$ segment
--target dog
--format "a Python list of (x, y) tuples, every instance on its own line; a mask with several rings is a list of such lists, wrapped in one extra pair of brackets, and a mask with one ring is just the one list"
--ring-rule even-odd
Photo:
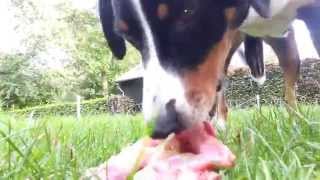
[[(232, 55), (240, 45), (240, 43), (244, 42), (244, 53), (242, 54), (243, 58), (248, 66), (249, 67), (252, 79), (260, 86), (262, 86), (266, 80), (266, 75), (263, 56), (263, 40), (272, 47), (279, 60), (279, 64), (283, 72), (284, 84), (284, 92), (285, 100), (287, 103), (287, 109), (290, 114), (297, 109), (296, 87), (296, 83), (298, 79), (299, 75), (300, 65), (300, 59), (294, 35), (294, 29), (290, 26), (286, 33), (286, 36), (278, 38), (271, 37), (263, 38), (254, 37), (249, 35), (243, 34), (240, 38), (237, 43), (235, 43), (226, 61), (225, 74), (227, 74), (229, 64), (231, 60)], [(217, 100), (213, 110), (214, 118), (215, 125), (221, 130), (226, 130), (225, 126), (228, 114), (228, 104), (225, 96), (224, 91), (220, 91), (217, 96)]]
[[(109, 46), (115, 57), (122, 59), (126, 52), (125, 39), (140, 51), (144, 68), (143, 103), (143, 112), (145, 120), (155, 120), (155, 126), (152, 136), (156, 138), (163, 138), (173, 132), (178, 132), (191, 126), (196, 122), (211, 119), (213, 108), (223, 100), (223, 80), (225, 76), (225, 70), (228, 66), (230, 57), (239, 43), (243, 41), (242, 34), (246, 34), (253, 39), (247, 39), (247, 47), (252, 57), (259, 53), (252, 44), (259, 44), (262, 39), (266, 40), (274, 49), (279, 56), (281, 68), (283, 66), (286, 82), (286, 87), (291, 87), (291, 83), (297, 79), (290, 76), (298, 74), (299, 64), (299, 58), (296, 49), (292, 46), (293, 35), (287, 32), (290, 23), (296, 18), (304, 20), (309, 28), (315, 44), (319, 47), (319, 29), (320, 9), (318, 0), (200, 0), (160, 0), (156, 1), (144, 0), (99, 0), (99, 10), (102, 27)], [(247, 58), (254, 64), (260, 61), (253, 58)], [(293, 92), (285, 92), (289, 99), (293, 96)]]
[[(284, 80), (284, 92), (285, 100), (287, 103), (287, 109), (290, 115), (294, 114), (292, 112), (297, 110), (296, 83), (299, 77), (300, 65), (300, 59), (296, 43), (294, 30), (292, 26), (289, 26), (285, 34), (281, 37), (254, 37), (243, 33), (236, 43), (233, 46), (229, 56), (226, 61), (225, 72), (226, 73), (233, 54), (235, 52), (242, 42), (244, 42), (244, 54), (241, 50), (241, 56), (249, 67), (251, 73), (252, 79), (258, 83), (258, 85), (263, 85), (266, 79), (263, 55), (263, 40), (272, 47), (279, 61), (279, 64), (283, 72)], [(310, 31), (310, 35), (312, 38), (314, 46), (320, 57), (320, 48), (319, 44), (320, 30), (319, 31), (320, 26), (315, 22), (320, 21), (319, 12), (317, 15), (315, 11), (319, 10), (319, 6), (308, 6), (300, 9), (299, 15), (296, 19), (304, 21)], [(225, 130), (225, 123), (228, 113), (228, 106), (226, 98), (222, 92), (217, 94), (218, 95), (214, 113), (216, 118), (216, 124), (220, 129)]]

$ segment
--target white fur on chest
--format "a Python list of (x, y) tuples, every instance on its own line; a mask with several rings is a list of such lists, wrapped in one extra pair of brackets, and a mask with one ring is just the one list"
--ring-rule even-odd
[(253, 36), (260, 37), (268, 36), (275, 37), (282, 37), (285, 33), (287, 31), (288, 27), (295, 18), (296, 17), (298, 8), (310, 4), (315, 0), (271, 0), (270, 3), (271, 18), (264, 18), (259, 15), (252, 7), (250, 7), (248, 15), (243, 24), (241, 25), (240, 30), (244, 32)]

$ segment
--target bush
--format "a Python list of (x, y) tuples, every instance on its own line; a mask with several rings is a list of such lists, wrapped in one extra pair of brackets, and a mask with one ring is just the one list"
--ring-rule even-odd
[[(282, 103), (284, 99), (283, 86), (284, 82), (283, 81), (282, 72), (279, 66), (271, 64), (266, 66), (266, 70), (267, 80), (263, 86), (259, 87), (251, 78), (248, 69), (242, 69), (234, 71), (229, 78), (229, 83), (226, 92), (227, 98), (229, 102), (232, 106), (236, 106), (245, 107), (256, 105), (256, 95), (259, 94), (260, 96), (261, 104), (277, 104)], [(320, 61), (318, 60), (309, 59), (302, 62), (300, 72), (300, 77), (297, 84), (297, 97), (299, 102), (306, 104), (320, 104), (320, 100)]]
[[(123, 96), (114, 95), (107, 98), (101, 98), (92, 100), (82, 101), (81, 104), (81, 114), (92, 114), (113, 113), (136, 113), (139, 109), (130, 98)], [(27, 108), (18, 110), (14, 110), (13, 112), (20, 115), (26, 115), (33, 114), (33, 116), (47, 116), (54, 115), (52, 116), (76, 115), (76, 103), (65, 103), (61, 104), (52, 104)]]

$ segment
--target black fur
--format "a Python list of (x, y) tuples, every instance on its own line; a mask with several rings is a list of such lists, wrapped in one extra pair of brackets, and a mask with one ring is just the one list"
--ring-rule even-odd
[(245, 47), (245, 59), (247, 63), (250, 68), (252, 76), (256, 78), (258, 78), (264, 76), (265, 72), (264, 66), (263, 51), (263, 45), (262, 40), (263, 39), (254, 37), (247, 35), (246, 36), (244, 41)]
[(109, 46), (116, 58), (121, 59), (123, 58), (126, 52), (126, 48), (124, 39), (122, 37), (117, 35), (114, 31), (114, 19), (113, 10), (111, 2), (111, 0), (99, 0), (99, 8), (100, 18), (102, 26), (103, 31), (106, 38)]
[[(149, 20), (152, 24), (153, 31), (157, 42), (158, 52), (162, 66), (178, 70), (195, 68), (204, 61), (205, 57), (214, 45), (221, 40), (227, 27), (227, 23), (225, 19), (224, 11), (228, 5), (223, 3), (217, 3), (211, 0), (193, 0), (175, 1), (169, 0), (166, 2), (169, 6), (172, 14), (164, 21), (160, 21), (155, 19), (151, 19), (152, 15), (148, 14)], [(191, 14), (184, 14), (184, 8), (194, 12)]]
[(271, 16), (270, 5), (270, 0), (250, 0), (250, 3), (255, 10), (261, 17), (268, 18)]
[[(227, 27), (227, 23), (225, 17), (225, 9), (229, 7), (237, 7), (236, 0), (218, 0), (214, 1), (210, 0), (159, 0), (141, 0), (141, 4), (145, 15), (151, 28), (156, 46), (161, 65), (165, 68), (169, 68), (175, 71), (182, 71), (186, 69), (191, 69), (195, 68), (204, 61), (209, 51), (222, 39)], [(111, 0), (114, 8), (112, 14), (111, 2), (108, 0), (100, 0), (100, 14), (104, 32), (110, 47), (114, 54), (119, 58), (123, 57), (125, 50), (124, 41), (119, 37), (123, 37), (140, 50), (144, 61), (148, 59), (148, 49), (144, 39), (144, 32), (129, 0)], [(166, 3), (169, 8), (169, 15), (165, 20), (160, 20), (157, 16), (157, 8), (160, 3)], [(121, 32), (113, 28), (114, 17), (123, 20), (129, 25), (129, 32)], [(185, 8), (193, 13), (184, 13)], [(243, 13), (243, 20), (245, 16)]]

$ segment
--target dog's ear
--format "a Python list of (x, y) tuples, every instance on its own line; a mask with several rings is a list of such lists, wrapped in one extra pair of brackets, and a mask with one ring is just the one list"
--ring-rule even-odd
[(270, 1), (271, 0), (250, 0), (250, 4), (261, 17), (265, 18), (269, 18), (271, 16)]
[(99, 9), (100, 19), (102, 26), (103, 31), (106, 38), (109, 46), (112, 52), (116, 58), (121, 59), (123, 58), (126, 53), (126, 48), (124, 39), (120, 36), (115, 33), (114, 28), (114, 15), (111, 0), (99, 0)]

